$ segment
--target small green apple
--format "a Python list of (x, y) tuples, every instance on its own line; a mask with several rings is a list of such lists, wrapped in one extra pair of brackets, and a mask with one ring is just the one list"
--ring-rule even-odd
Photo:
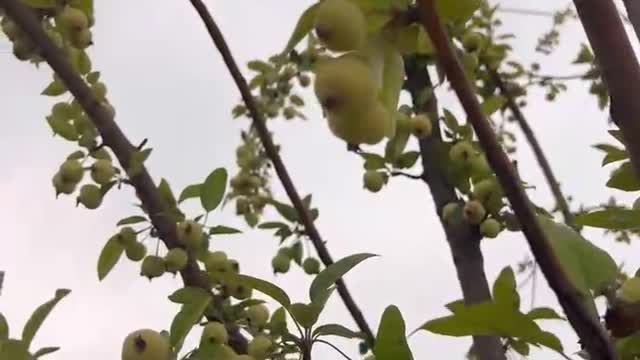
[(216, 251), (208, 254), (205, 259), (205, 267), (207, 271), (212, 272), (218, 272), (225, 273), (230, 270), (230, 265), (227, 254), (223, 251)]
[(201, 337), (201, 343), (218, 344), (226, 344), (228, 341), (228, 333), (225, 327), (222, 323), (218, 322), (209, 322), (204, 328)]
[(74, 30), (79, 31), (88, 28), (89, 24), (89, 20), (83, 11), (77, 9), (70, 6), (65, 6), (59, 15), (63, 23), (70, 28)]
[(110, 160), (103, 159), (99, 159), (91, 165), (91, 170), (90, 174), (93, 180), (100, 185), (104, 185), (111, 181), (111, 179), (115, 176), (116, 172), (115, 168)]
[(164, 259), (166, 266), (167, 271), (171, 273), (175, 273), (184, 269), (188, 262), (188, 254), (184, 249), (180, 248), (174, 248), (169, 250), (165, 256)]
[(490, 238), (494, 238), (498, 236), (502, 229), (501, 230), (501, 225), (497, 220), (493, 219), (490, 218), (485, 220), (480, 224), (480, 228), (479, 229), (481, 234), (485, 237)]
[(53, 178), (52, 181), (53, 184), (57, 194), (63, 193), (64, 194), (72, 194), (75, 190), (77, 186), (77, 183), (69, 182), (65, 181), (60, 173), (56, 173)]
[(385, 175), (381, 172), (374, 170), (367, 170), (363, 176), (364, 187), (368, 190), (375, 193), (381, 190), (385, 183)]
[(83, 205), (88, 209), (96, 209), (102, 204), (103, 196), (100, 188), (93, 184), (84, 184), (80, 189), (79, 195), (77, 201)]
[(252, 356), (258, 360), (262, 360), (266, 358), (271, 353), (272, 343), (271, 339), (263, 335), (258, 335), (252, 339), (248, 346), (248, 354)]
[(130, 244), (125, 247), (125, 253), (128, 259), (135, 262), (141, 261), (146, 255), (147, 253), (147, 249), (145, 245), (139, 242), (135, 242), (131, 244)]
[(286, 273), (289, 271), (291, 259), (287, 256), (281, 253), (278, 253), (272, 260), (271, 264), (274, 271), (274, 273)]
[(450, 150), (449, 154), (450, 158), (453, 162), (459, 163), (464, 165), (468, 165), (476, 153), (475, 149), (474, 149), (472, 144), (467, 141), (460, 141), (453, 145)]
[(117, 236), (117, 239), (122, 245), (126, 247), (136, 242), (137, 238), (137, 233), (132, 227), (126, 226), (122, 228), (121, 228), (119, 232), (116, 236)]
[(266, 305), (262, 304), (259, 304), (251, 306), (247, 309), (247, 316), (249, 323), (251, 326), (259, 329), (264, 327), (268, 322), (270, 315), (269, 309)]
[(81, 164), (78, 160), (67, 160), (59, 167), (59, 172), (65, 182), (69, 182), (76, 183), (80, 182), (82, 179), (84, 174), (84, 170)]
[(126, 337), (122, 347), (121, 356), (122, 360), (169, 360), (171, 355), (170, 345), (168, 339), (160, 333), (150, 329), (142, 329), (131, 333)]
[(486, 214), (486, 211), (484, 207), (480, 202), (475, 200), (471, 200), (466, 203), (463, 209), (463, 216), (466, 221), (470, 224), (476, 225), (481, 223), (484, 218)]
[(453, 202), (446, 204), (442, 209), (442, 218), (445, 223), (452, 223), (453, 220), (456, 215), (456, 214), (459, 209), (459, 204), (454, 202)]
[(320, 263), (316, 258), (308, 257), (303, 262), (303, 269), (308, 275), (317, 274), (320, 272)]
[(141, 269), (141, 275), (151, 279), (162, 276), (165, 273), (166, 269), (165, 261), (162, 257), (154, 255), (146, 256), (142, 262)]
[(204, 235), (203, 230), (203, 226), (199, 223), (195, 221), (191, 220), (186, 220), (181, 222), (177, 226), (177, 233), (179, 242), (188, 248), (197, 248), (201, 243)]
[(640, 277), (631, 277), (625, 281), (622, 285), (619, 290), (619, 298), (624, 301), (628, 303), (635, 303), (640, 302)]
[(427, 114), (419, 114), (411, 118), (411, 130), (413, 135), (420, 139), (428, 137), (432, 134), (433, 127), (432, 122), (430, 118)]

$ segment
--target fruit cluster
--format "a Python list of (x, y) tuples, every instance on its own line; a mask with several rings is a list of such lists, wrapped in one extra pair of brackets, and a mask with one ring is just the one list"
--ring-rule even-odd
[(86, 160), (84, 153), (75, 153), (61, 165), (52, 180), (53, 185), (57, 194), (71, 194), (75, 192), (78, 185), (83, 179), (85, 171), (90, 171), (90, 176), (94, 183), (86, 184), (80, 187), (77, 198), (78, 204), (82, 204), (86, 209), (97, 209), (102, 203), (103, 197), (105, 193), (115, 181), (114, 180), (119, 171), (112, 163), (109, 158), (96, 159), (90, 167), (85, 168), (77, 157), (81, 156)]

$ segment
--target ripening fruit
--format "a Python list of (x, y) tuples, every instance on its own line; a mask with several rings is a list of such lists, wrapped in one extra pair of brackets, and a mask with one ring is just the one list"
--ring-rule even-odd
[(186, 220), (181, 222), (177, 226), (177, 234), (179, 242), (189, 248), (196, 248), (201, 242), (204, 234), (202, 225), (195, 221), (191, 220)]
[(310, 275), (314, 274), (318, 274), (320, 271), (320, 263), (317, 259), (309, 257), (304, 260), (303, 265), (304, 272)]
[(81, 164), (78, 160), (67, 160), (59, 167), (59, 172), (65, 182), (77, 183), (81, 181), (84, 173), (84, 170)]
[(88, 28), (89, 24), (89, 20), (83, 11), (66, 5), (60, 14), (60, 18), (65, 25), (74, 30), (79, 31)]
[(269, 338), (263, 335), (258, 335), (252, 339), (248, 346), (248, 354), (259, 360), (265, 359), (271, 352), (272, 342)]
[(318, 37), (326, 46), (329, 50), (336, 51), (348, 51), (357, 49), (361, 47), (366, 39), (367, 33), (366, 19), (363, 13), (359, 7), (353, 3), (347, 0), (326, 0), (321, 3), (316, 12), (315, 25), (315, 31)]
[(484, 218), (486, 214), (486, 210), (480, 201), (472, 200), (467, 202), (464, 206), (463, 211), (463, 216), (466, 221), (470, 224), (478, 225)]
[(622, 285), (619, 290), (619, 298), (624, 301), (630, 303), (640, 302), (640, 277), (633, 277), (626, 280)]
[(327, 117), (330, 129), (334, 135), (350, 144), (366, 144), (373, 145), (378, 143), (383, 140), (385, 136), (391, 137), (395, 134), (394, 120), (382, 103), (376, 102), (360, 112), (353, 113), (348, 115), (341, 115), (329, 113)]
[(253, 289), (250, 287), (246, 285), (242, 284), (234, 284), (229, 288), (230, 294), (231, 296), (239, 300), (242, 300), (250, 298), (252, 294)]
[(128, 226), (121, 228), (119, 232), (116, 236), (118, 241), (121, 244), (125, 247), (127, 247), (131, 245), (136, 242), (137, 238), (137, 234), (135, 230), (132, 228)]
[(173, 248), (167, 252), (164, 258), (166, 269), (168, 272), (175, 273), (184, 269), (188, 262), (188, 254), (184, 249), (180, 248)]
[(501, 231), (501, 225), (497, 220), (493, 219), (486, 219), (480, 224), (480, 228), (479, 229), (481, 234), (485, 237), (490, 238), (494, 238), (498, 236), (498, 235)]
[(84, 184), (80, 189), (79, 195), (77, 199), (78, 203), (82, 204), (88, 209), (96, 209), (101, 205), (103, 197), (102, 194), (101, 189), (97, 186), (93, 184)]
[(451, 161), (467, 164), (473, 158), (475, 154), (475, 150), (472, 145), (472, 144), (466, 141), (460, 141), (451, 147), (449, 154)]
[(482, 35), (479, 33), (473, 32), (469, 32), (463, 36), (462, 41), (463, 47), (469, 52), (473, 52), (477, 50), (480, 46), (482, 42)]
[(139, 242), (135, 242), (125, 247), (125, 253), (128, 259), (135, 262), (141, 261), (146, 255), (147, 251), (147, 249), (145, 245)]
[(92, 32), (87, 28), (80, 30), (72, 33), (70, 39), (73, 46), (81, 50), (86, 48), (93, 44), (92, 36)]
[(318, 63), (315, 72), (316, 76), (314, 86), (315, 93), (321, 105), (326, 111), (331, 116), (342, 118), (346, 118), (362, 112), (363, 110), (373, 106), (377, 100), (377, 90), (372, 71), (368, 64), (358, 58), (345, 56), (326, 60)]
[(151, 329), (141, 329), (130, 334), (126, 337), (122, 347), (121, 360), (169, 360), (171, 354), (169, 342), (167, 338), (161, 334)]
[(282, 253), (278, 253), (272, 260), (271, 264), (274, 271), (274, 273), (285, 273), (289, 271), (290, 265), (290, 258), (284, 254)]
[(228, 335), (227, 331), (225, 327), (222, 323), (218, 322), (209, 322), (204, 328), (201, 337), (201, 343), (218, 344), (226, 344), (228, 341)]
[(64, 194), (70, 194), (74, 192), (76, 188), (77, 184), (72, 182), (64, 181), (60, 173), (56, 173), (53, 178), (52, 181), (53, 184), (57, 194), (63, 193)]
[(427, 114), (421, 114), (415, 116), (410, 120), (411, 130), (413, 135), (419, 138), (424, 138), (429, 137), (432, 133), (432, 124), (431, 120)]
[(475, 184), (472, 192), (474, 199), (475, 199), (483, 203), (487, 202), (491, 197), (493, 195), (500, 192), (500, 186), (495, 178), (488, 178), (483, 180), (482, 180)]
[(224, 251), (216, 251), (208, 254), (205, 260), (205, 267), (207, 271), (212, 272), (220, 272), (224, 273), (230, 270), (230, 264), (227, 255)]
[(105, 84), (104, 83), (99, 81), (92, 85), (92, 90), (94, 94), (98, 100), (104, 100), (106, 97), (107, 92), (107, 88)]
[(270, 315), (269, 309), (263, 304), (259, 304), (251, 306), (247, 309), (247, 316), (249, 323), (251, 326), (259, 329), (264, 327), (267, 323), (269, 319)]
[(383, 186), (385, 182), (385, 175), (381, 172), (374, 170), (367, 170), (363, 176), (364, 187), (368, 190), (374, 193), (380, 191)]
[(159, 256), (154, 255), (150, 255), (145, 257), (142, 263), (141, 268), (141, 275), (146, 277), (150, 279), (161, 276), (165, 273), (166, 269), (165, 263), (163, 258)]
[(103, 185), (107, 184), (115, 175), (116, 171), (110, 160), (103, 159), (95, 161), (91, 167), (90, 174), (93, 180), (97, 183)]
[(442, 210), (442, 219), (447, 223), (451, 223), (458, 210), (460, 204), (452, 202), (445, 205)]

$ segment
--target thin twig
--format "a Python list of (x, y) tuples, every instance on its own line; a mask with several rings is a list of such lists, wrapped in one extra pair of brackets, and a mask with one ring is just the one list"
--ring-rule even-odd
[(519, 180), (513, 166), (501, 147), (490, 124), (483, 113), (477, 98), (457, 57), (448, 35), (437, 12), (434, 0), (419, 0), (420, 18), (423, 25), (434, 45), (440, 64), (443, 68), (451, 85), (463, 107), (483, 149), (502, 186), (509, 201), (516, 214), (536, 260), (573, 326), (592, 359), (608, 360), (619, 359), (601, 325), (589, 312), (582, 301), (580, 294), (568, 277), (553, 251), (539, 222), (529, 199)]
[[(128, 169), (136, 149), (113, 119), (112, 116), (96, 98), (89, 87), (73, 68), (61, 50), (52, 42), (31, 10), (17, 0), (0, 0), (0, 8), (4, 8), (7, 14), (20, 28), (39, 49), (42, 56), (64, 83), (67, 88), (73, 95), (94, 124), (103, 141), (114, 153), (123, 169)], [(160, 238), (169, 249), (178, 247), (176, 223), (168, 215), (167, 208), (152, 178), (146, 168), (143, 166), (138, 174), (130, 178), (130, 182), (134, 188)], [(191, 258), (185, 269), (180, 272), (185, 285), (203, 288), (210, 292), (207, 277), (200, 269), (195, 259)], [(247, 341), (234, 326), (230, 335), (234, 350), (239, 353), (246, 353)], [(214, 295), (214, 303), (220, 302), (220, 298)]]
[[(300, 221), (305, 228), (306, 233), (312, 242), (320, 258), (326, 266), (333, 264), (333, 260), (326, 247), (306, 207), (303, 203), (283, 162), (271, 138), (263, 114), (259, 111), (247, 82), (240, 71), (222, 34), (205, 4), (200, 0), (189, 0), (201, 18), (208, 31), (213, 42), (219, 51), (235, 83), (239, 90), (252, 119), (266, 153), (271, 161), (280, 180), (287, 194), (298, 214)], [(373, 346), (374, 336), (364, 316), (352, 297), (342, 278), (336, 283), (339, 294), (357, 325), (366, 336), (366, 340), (369, 346)]]
[(313, 341), (315, 342), (313, 343), (321, 343), (327, 345), (331, 347), (336, 351), (342, 355), (342, 356), (348, 360), (353, 360), (338, 348), (334, 345), (324, 340), (318, 339), (317, 339)]
[(421, 175), (417, 175), (408, 173), (401, 171), (392, 171), (391, 174), (392, 177), (401, 176), (406, 177), (410, 179), (417, 180), (423, 180), (425, 176)]

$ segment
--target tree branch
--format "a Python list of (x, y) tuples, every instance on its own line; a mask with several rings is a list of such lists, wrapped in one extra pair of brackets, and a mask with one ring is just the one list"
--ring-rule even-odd
[[(221, 55), (235, 83), (239, 90), (252, 119), (266, 153), (273, 164), (276, 172), (287, 194), (298, 214), (299, 218), (316, 250), (320, 258), (326, 266), (333, 264), (333, 260), (307, 209), (304, 205), (282, 160), (271, 138), (263, 114), (259, 111), (246, 81), (238, 67), (222, 34), (206, 6), (201, 0), (189, 0), (201, 18), (208, 31), (211, 38)], [(354, 320), (360, 329), (366, 336), (366, 340), (369, 346), (373, 346), (374, 340), (373, 334), (361, 311), (353, 299), (342, 278), (336, 283), (338, 292)]]
[(628, 18), (634, 29), (637, 38), (640, 40), (640, 2), (636, 0), (623, 0), (624, 5), (628, 16)]
[(506, 98), (508, 107), (518, 123), (522, 131), (530, 145), (541, 168), (558, 206), (562, 213), (566, 224), (577, 230), (577, 228), (574, 222), (574, 217), (570, 210), (567, 202), (561, 191), (559, 183), (556, 178), (546, 157), (543, 150), (536, 137), (532, 129), (514, 98), (507, 88), (504, 82), (498, 72), (492, 70), (490, 74), (500, 90), (501, 94)]
[[(469, 305), (481, 303), (492, 300), (484, 268), (484, 261), (480, 246), (481, 237), (477, 228), (464, 223), (456, 224), (450, 224), (442, 221), (442, 207), (451, 202), (461, 202), (456, 195), (454, 186), (447, 179), (445, 169), (446, 164), (442, 162), (443, 143), (440, 135), (439, 122), (434, 121), (432, 135), (419, 141), (421, 157), (424, 171), (423, 179), (430, 188), (433, 200), (448, 242), (462, 292), (465, 304)], [(420, 112), (427, 112), (432, 119), (438, 119), (438, 108), (436, 96), (432, 95), (426, 103), (418, 103), (424, 90), (433, 86), (424, 61), (421, 65), (420, 58), (406, 58), (405, 63), (407, 78), (406, 87), (413, 99), (415, 111)], [(499, 337), (474, 336), (474, 351), (481, 360), (502, 360), (506, 359)]]
[[(19, 0), (0, 0), (0, 8), (4, 8), (7, 14), (27, 35), (38, 47), (42, 56), (57, 74), (85, 111), (97, 129), (105, 145), (111, 149), (124, 169), (128, 168), (136, 148), (131, 143), (113, 119), (111, 114), (107, 111), (95, 97), (92, 91), (72, 67), (63, 53), (50, 39), (34, 15), (31, 9), (21, 4)], [(152, 178), (146, 168), (142, 168), (138, 175), (134, 176), (129, 179), (148, 214), (150, 219), (160, 238), (169, 249), (178, 247), (176, 223), (167, 214), (167, 208)], [(195, 259), (191, 258), (185, 269), (180, 272), (185, 285), (203, 288), (210, 291), (206, 275), (201, 271)], [(231, 327), (230, 341), (237, 353), (246, 353), (247, 342), (236, 327)], [(214, 295), (214, 302), (220, 302), (219, 298)]]
[[(555, 293), (569, 320), (592, 359), (619, 359), (600, 323), (594, 319), (584, 305), (578, 291), (569, 279), (554, 253), (538, 221), (530, 201), (520, 183), (511, 163), (498, 142), (494, 132), (483, 113), (477, 98), (455, 53), (447, 33), (436, 10), (434, 0), (419, 0), (420, 19), (434, 45), (438, 58), (476, 133), (479, 141), (504, 190), (507, 197), (519, 220), (530, 247), (550, 286)], [(596, 4), (604, 1), (595, 1)]]

